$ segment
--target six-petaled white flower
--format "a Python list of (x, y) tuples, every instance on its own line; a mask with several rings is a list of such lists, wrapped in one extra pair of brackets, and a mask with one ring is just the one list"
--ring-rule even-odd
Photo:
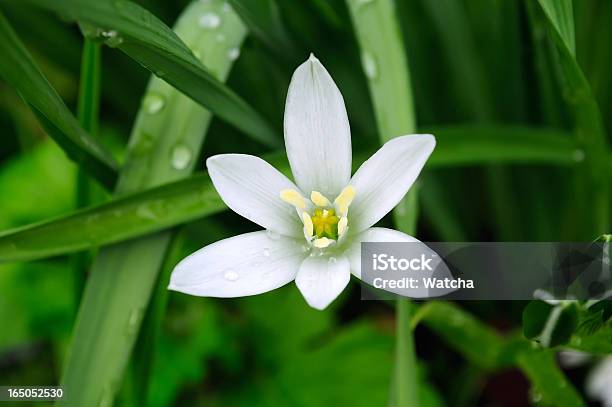
[(266, 229), (229, 238), (204, 247), (181, 261), (173, 271), (169, 288), (192, 295), (216, 297), (235, 297), (259, 294), (278, 288), (294, 280), (309, 305), (317, 309), (324, 309), (339, 295), (349, 282), (351, 274), (361, 277), (360, 242), (415, 242), (415, 238), (394, 230), (371, 227), (396, 206), (412, 185), (436, 145), (433, 135), (408, 135), (395, 138), (385, 144), (351, 176), (351, 141), (349, 123), (342, 95), (323, 65), (312, 54), (309, 59), (296, 69), (289, 87), (285, 108), (284, 135), (287, 153), (295, 184), (265, 161), (255, 156), (238, 154), (226, 154), (209, 157), (207, 167), (215, 188), (229, 208)]

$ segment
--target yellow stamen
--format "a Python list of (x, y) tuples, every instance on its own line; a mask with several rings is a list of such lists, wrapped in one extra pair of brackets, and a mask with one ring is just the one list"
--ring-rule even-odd
[(346, 216), (348, 212), (348, 208), (352, 202), (355, 196), (356, 192), (354, 187), (349, 185), (349, 186), (345, 187), (334, 201), (334, 203), (339, 212), (341, 216)]
[(346, 216), (343, 216), (338, 223), (337, 229), (338, 231), (338, 236), (342, 236), (346, 232), (348, 223), (348, 220)]
[(300, 209), (306, 209), (306, 202), (304, 198), (298, 191), (291, 189), (285, 189), (280, 192), (280, 198), (284, 201)]
[(329, 200), (323, 195), (320, 192), (316, 191), (312, 191), (310, 198), (313, 203), (317, 206), (324, 207), (331, 206), (331, 204)]
[(319, 249), (325, 248), (332, 244), (334, 241), (334, 240), (326, 238), (327, 237), (324, 237), (314, 240), (313, 245), (317, 248), (321, 248)]
[(309, 240), (313, 237), (313, 224), (312, 220), (310, 216), (307, 212), (303, 212), (302, 214), (302, 218), (304, 226), (303, 230), (304, 230), (305, 237)]
[(314, 229), (314, 233), (318, 238), (327, 237), (333, 239), (337, 239), (337, 226), (339, 219), (335, 214), (334, 209), (325, 209), (317, 208), (314, 212), (312, 219)]

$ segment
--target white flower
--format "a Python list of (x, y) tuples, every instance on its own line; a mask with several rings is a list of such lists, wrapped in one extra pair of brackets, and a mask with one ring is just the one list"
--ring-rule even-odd
[(349, 282), (351, 273), (360, 278), (360, 245), (361, 241), (378, 242), (415, 242), (415, 238), (394, 230), (371, 227), (396, 206), (412, 185), (436, 145), (433, 135), (411, 135), (395, 138), (384, 145), (351, 176), (351, 141), (349, 124), (342, 95), (323, 65), (311, 54), (310, 58), (296, 69), (289, 87), (285, 108), (284, 133), (286, 148), (295, 184), (262, 159), (250, 155), (226, 154), (210, 157), (207, 161), (208, 170), (216, 190), (230, 209), (268, 230), (244, 234), (220, 241), (203, 248), (184, 259), (173, 269), (169, 289), (193, 295), (216, 297), (235, 297), (259, 294), (278, 288), (294, 280), (309, 305), (317, 309), (324, 309), (339, 295)]

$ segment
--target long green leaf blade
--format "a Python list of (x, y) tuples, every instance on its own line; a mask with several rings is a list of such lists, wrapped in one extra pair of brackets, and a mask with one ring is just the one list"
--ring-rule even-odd
[(576, 53), (573, 7), (572, 0), (539, 0), (540, 4), (554, 28), (559, 34), (565, 46), (574, 57)]
[[(173, 235), (173, 231), (165, 231), (106, 247), (99, 252), (93, 263), (74, 331), (73, 342), (62, 380), (66, 393), (71, 395), (64, 404), (70, 406), (112, 404), (120, 385), (161, 267)], [(128, 156), (118, 184), (117, 195), (148, 188), (186, 177), (193, 169), (212, 115), (204, 109), (160, 79), (152, 78), (130, 140)], [(221, 80), (225, 80), (234, 60), (226, 57), (229, 49), (240, 47), (247, 31), (231, 9), (225, 12), (222, 30), (227, 39), (222, 43), (217, 42), (215, 33), (200, 30), (196, 20), (203, 14), (222, 12), (223, 1), (193, 2), (182, 15), (176, 26), (177, 33), (192, 44), (201, 55), (206, 52), (206, 64)], [(162, 212), (177, 212), (177, 207), (162, 206), (158, 208), (141, 208), (141, 216), (156, 216), (156, 209)], [(211, 50), (218, 48), (212, 57)]]
[(600, 109), (590, 86), (576, 59), (573, 41), (573, 31), (574, 23), (571, 8), (571, 0), (556, 1), (548, 0), (538, 0), (552, 29), (554, 41), (558, 50), (560, 64), (565, 80), (563, 93), (567, 103), (573, 110), (576, 138), (584, 152), (586, 157), (581, 169), (581, 184), (576, 192), (580, 206), (579, 212), (586, 214), (586, 219), (582, 223), (584, 227), (584, 237), (600, 234), (608, 229), (610, 224), (610, 183), (608, 174), (610, 149)]
[[(276, 130), (266, 120), (241, 98), (217, 79), (210, 70), (205, 68), (193, 54), (188, 46), (162, 22), (153, 15), (135, 3), (123, 0), (109, 1), (67, 0), (63, 1), (47, 0), (26, 0), (36, 5), (59, 13), (71, 19), (101, 28), (90, 28), (85, 31), (97, 34), (110, 45), (118, 48), (156, 75), (175, 87), (222, 119), (261, 142), (271, 146), (279, 146), (281, 141)], [(202, 30), (214, 31), (223, 26), (227, 12), (221, 10), (212, 16), (201, 15), (202, 20), (193, 23)], [(225, 56), (229, 60), (234, 58), (234, 54), (230, 52)]]
[[(416, 129), (416, 119), (409, 68), (394, 2), (390, 0), (383, 0), (367, 3), (357, 0), (347, 0), (360, 49), (363, 69), (368, 80), (368, 85), (375, 113), (379, 138), (381, 145), (395, 137), (414, 133)], [(395, 365), (394, 404), (400, 407), (418, 405), (418, 389), (417, 364), (412, 333), (409, 326), (412, 315), (412, 306), (406, 298), (397, 300), (396, 309), (396, 327), (397, 331)], [(393, 213), (395, 224), (398, 229), (411, 235), (415, 234), (418, 211), (417, 191), (414, 187), (398, 205)]]
[(95, 178), (108, 188), (113, 187), (116, 177), (117, 164), (112, 155), (81, 128), (77, 120), (71, 113), (55, 90), (44, 76), (3, 15), (0, 12), (0, 53), (2, 57), (0, 61), (0, 75), (17, 90), (23, 99), (32, 109), (49, 135), (64, 149), (68, 156), (89, 172), (91, 176)]

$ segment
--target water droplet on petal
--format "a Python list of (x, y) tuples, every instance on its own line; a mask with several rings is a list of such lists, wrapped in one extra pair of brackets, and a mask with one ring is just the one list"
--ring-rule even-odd
[(240, 49), (236, 47), (232, 47), (234, 48), (229, 49), (227, 53), (228, 58), (230, 61), (234, 61), (239, 58), (240, 54)]
[(164, 108), (165, 104), (165, 99), (162, 95), (152, 92), (145, 96), (144, 101), (144, 105), (145, 111), (149, 114), (155, 114), (159, 112)]
[(268, 248), (264, 248), (262, 253), (264, 257), (270, 257), (270, 250)]
[(367, 51), (364, 51), (361, 55), (361, 60), (364, 71), (367, 77), (371, 80), (376, 79), (378, 75), (378, 69), (376, 61), (373, 55)]
[(192, 153), (190, 148), (183, 144), (179, 144), (172, 149), (171, 155), (171, 162), (173, 167), (178, 170), (182, 170), (188, 167), (188, 166), (191, 161), (192, 157)]
[(334, 264), (338, 261), (337, 260), (335, 257), (331, 257), (328, 259), (328, 263), (330, 264)]
[(273, 231), (269, 230), (266, 231), (268, 238), (270, 238), (272, 240), (278, 240), (280, 237), (281, 236), (277, 233)]
[(233, 270), (227, 270), (224, 274), (224, 278), (229, 281), (233, 282), (238, 280), (239, 276), (237, 272)]
[(216, 14), (212, 12), (209, 12), (204, 14), (198, 19), (198, 23), (200, 27), (207, 29), (215, 29), (219, 27), (221, 23), (221, 18)]

